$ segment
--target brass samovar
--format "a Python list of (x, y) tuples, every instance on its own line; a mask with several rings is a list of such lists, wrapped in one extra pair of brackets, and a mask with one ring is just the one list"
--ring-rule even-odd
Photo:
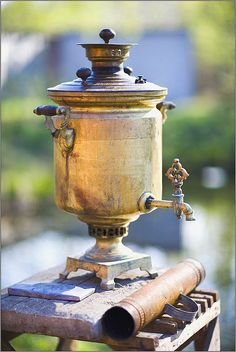
[(122, 238), (128, 235), (128, 227), (130, 222), (137, 220), (140, 215), (158, 208), (173, 208), (178, 218), (184, 213), (187, 220), (194, 220), (192, 208), (183, 201), (182, 184), (188, 174), (176, 158), (167, 174), (173, 185), (174, 189), (172, 201), (162, 200), (162, 125), (166, 118), (166, 111), (174, 107), (173, 103), (163, 102), (167, 94), (167, 89), (149, 82), (141, 76), (136, 77), (132, 76), (132, 69), (123, 67), (123, 62), (129, 57), (129, 49), (135, 44), (112, 44), (108, 42), (116, 35), (112, 29), (104, 29), (99, 34), (105, 43), (95, 44), (80, 44), (86, 51), (86, 56), (92, 63), (92, 69), (80, 68), (76, 73), (78, 79), (48, 89), (48, 95), (58, 106), (39, 106), (33, 111), (38, 115), (45, 115), (45, 124), (53, 136), (54, 143), (55, 187), (56, 204), (59, 208), (77, 215), (80, 220), (88, 224), (89, 235), (96, 238), (96, 244), (81, 257), (77, 258), (68, 257), (65, 271), (59, 275), (65, 279), (71, 271), (75, 271), (79, 268), (94, 272), (101, 280), (101, 288), (112, 289), (114, 285), (114, 278), (129, 270), (139, 268), (155, 276), (156, 272), (152, 268), (150, 255), (135, 253), (122, 243)]

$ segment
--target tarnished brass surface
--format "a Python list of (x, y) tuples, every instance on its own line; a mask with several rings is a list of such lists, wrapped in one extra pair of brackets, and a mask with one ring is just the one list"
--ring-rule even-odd
[[(124, 112), (113, 109), (110, 113), (101, 111), (91, 113), (79, 112), (77, 118), (71, 114), (69, 127), (74, 129), (76, 136), (72, 152), (67, 154), (61, 153), (61, 138), (54, 139), (55, 150), (54, 155), (56, 181), (55, 186), (56, 203), (58, 207), (78, 215), (79, 219), (94, 226), (122, 226), (137, 219), (140, 214), (137, 202), (143, 190), (147, 189), (161, 198), (162, 194), (162, 120), (160, 112), (156, 109), (144, 113), (128, 111)], [(60, 125), (61, 118), (57, 117), (53, 119), (56, 125)]]
[(111, 308), (103, 315), (102, 322), (105, 333), (113, 339), (123, 339), (131, 337), (136, 332), (155, 318), (161, 314), (166, 304), (174, 304), (180, 294), (187, 294), (193, 290), (205, 277), (205, 271), (202, 265), (198, 261), (191, 259), (186, 259), (165, 272), (159, 277), (150, 282)]

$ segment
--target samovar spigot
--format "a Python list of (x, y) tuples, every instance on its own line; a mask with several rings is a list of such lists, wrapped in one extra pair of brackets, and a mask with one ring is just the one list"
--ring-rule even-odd
[(167, 171), (165, 175), (171, 180), (173, 187), (172, 201), (166, 200), (160, 200), (156, 199), (151, 193), (146, 192), (142, 194), (138, 202), (139, 210), (143, 212), (148, 212), (156, 208), (173, 208), (177, 218), (181, 219), (184, 213), (186, 221), (192, 221), (196, 220), (193, 214), (193, 210), (189, 204), (184, 202), (184, 195), (182, 192), (183, 181), (189, 176), (188, 172), (183, 168), (181, 163), (180, 163), (179, 159), (175, 158), (171, 167)]

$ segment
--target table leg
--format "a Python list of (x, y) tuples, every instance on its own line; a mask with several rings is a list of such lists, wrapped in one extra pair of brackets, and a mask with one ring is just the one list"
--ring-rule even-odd
[(217, 317), (214, 319), (209, 323), (207, 328), (203, 329), (200, 332), (198, 336), (194, 342), (196, 351), (220, 351), (220, 332), (219, 321), (219, 317)]
[(78, 342), (76, 340), (61, 338), (59, 338), (59, 341), (57, 346), (55, 350), (56, 351), (70, 351), (74, 352), (78, 350)]
[(11, 345), (9, 341), (10, 341), (16, 337), (20, 335), (21, 335), (21, 333), (17, 333), (5, 331), (1, 331), (1, 351), (15, 351), (15, 350)]
[(15, 351), (15, 350), (8, 341), (7, 341), (2, 338), (1, 345), (1, 351)]

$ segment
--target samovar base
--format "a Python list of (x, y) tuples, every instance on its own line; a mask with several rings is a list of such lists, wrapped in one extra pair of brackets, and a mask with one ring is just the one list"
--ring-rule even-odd
[(97, 262), (90, 260), (83, 256), (76, 258), (71, 257), (67, 257), (66, 267), (64, 271), (59, 274), (60, 279), (66, 279), (71, 272), (75, 272), (79, 269), (90, 271), (95, 273), (97, 277), (101, 279), (100, 287), (105, 290), (110, 290), (114, 289), (115, 285), (114, 279), (118, 277), (121, 274), (130, 270), (137, 269), (148, 272), (151, 278), (155, 278), (157, 275), (157, 271), (152, 268), (151, 258), (149, 255), (138, 253), (133, 253), (132, 258), (108, 262)]

